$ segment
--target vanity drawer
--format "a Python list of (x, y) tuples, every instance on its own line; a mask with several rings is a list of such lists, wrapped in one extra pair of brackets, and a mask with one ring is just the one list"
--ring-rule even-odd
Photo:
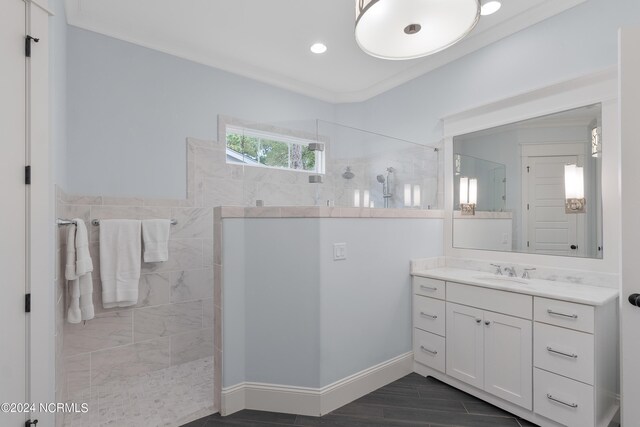
[(532, 296), (502, 291), (476, 286), (447, 282), (447, 301), (479, 308), (504, 314), (527, 319), (532, 319)]
[(414, 349), (414, 359), (418, 362), (444, 373), (446, 360), (445, 355), (446, 344), (444, 338), (437, 335), (414, 328), (414, 337), (413, 341)]
[(555, 325), (590, 333), (594, 333), (594, 307), (586, 305), (538, 297), (534, 297), (534, 320), (541, 322)]
[(445, 282), (440, 280), (416, 276), (413, 277), (414, 294), (421, 295), (444, 300), (445, 298)]
[(569, 427), (594, 427), (595, 422), (594, 393), (593, 387), (558, 375), (535, 368), (534, 373), (534, 412)]
[(445, 301), (435, 299), (418, 295), (413, 296), (414, 305), (413, 306), (414, 326), (420, 329), (443, 336), (445, 336), (445, 308), (446, 304)]
[(594, 381), (594, 335), (535, 322), (534, 328), (534, 366), (583, 382), (593, 385)]

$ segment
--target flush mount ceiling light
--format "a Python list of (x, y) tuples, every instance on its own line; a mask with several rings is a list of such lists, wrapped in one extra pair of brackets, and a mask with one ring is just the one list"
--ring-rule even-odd
[(493, 1), (488, 1), (483, 4), (481, 8), (481, 15), (483, 16), (487, 16), (496, 13), (501, 7), (501, 2), (499, 1), (491, 0)]
[(310, 51), (316, 54), (322, 54), (326, 52), (327, 51), (327, 47), (325, 44), (321, 43), (315, 43), (310, 47)]
[(480, 0), (369, 0), (356, 0), (356, 17), (355, 37), (358, 44), (363, 51), (372, 56), (384, 59), (396, 60), (413, 59), (433, 54), (449, 47), (461, 40), (472, 31), (480, 18)]

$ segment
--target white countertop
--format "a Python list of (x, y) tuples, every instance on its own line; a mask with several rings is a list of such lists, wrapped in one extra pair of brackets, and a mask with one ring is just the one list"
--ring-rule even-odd
[(619, 293), (616, 289), (564, 282), (536, 279), (530, 279), (526, 280), (513, 278), (527, 283), (519, 283), (489, 279), (492, 274), (486, 272), (453, 268), (437, 268), (433, 269), (414, 271), (412, 275), (477, 286), (518, 293), (596, 306), (603, 305), (617, 298)]

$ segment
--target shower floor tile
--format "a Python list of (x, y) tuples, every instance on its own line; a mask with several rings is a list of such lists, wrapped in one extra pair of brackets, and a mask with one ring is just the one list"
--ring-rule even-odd
[(187, 421), (216, 411), (213, 406), (214, 398), (214, 367), (213, 358), (209, 357), (152, 372), (121, 379), (91, 388), (90, 393), (73, 400), (80, 403), (87, 402), (90, 410), (86, 413), (65, 414), (63, 426), (68, 427), (100, 427), (104, 426), (125, 427), (157, 427), (161, 426), (176, 427)]

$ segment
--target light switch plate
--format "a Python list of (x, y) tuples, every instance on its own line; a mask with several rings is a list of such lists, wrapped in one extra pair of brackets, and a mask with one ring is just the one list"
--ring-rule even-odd
[(334, 246), (334, 261), (342, 260), (346, 260), (347, 258), (346, 247), (346, 243), (335, 243)]

